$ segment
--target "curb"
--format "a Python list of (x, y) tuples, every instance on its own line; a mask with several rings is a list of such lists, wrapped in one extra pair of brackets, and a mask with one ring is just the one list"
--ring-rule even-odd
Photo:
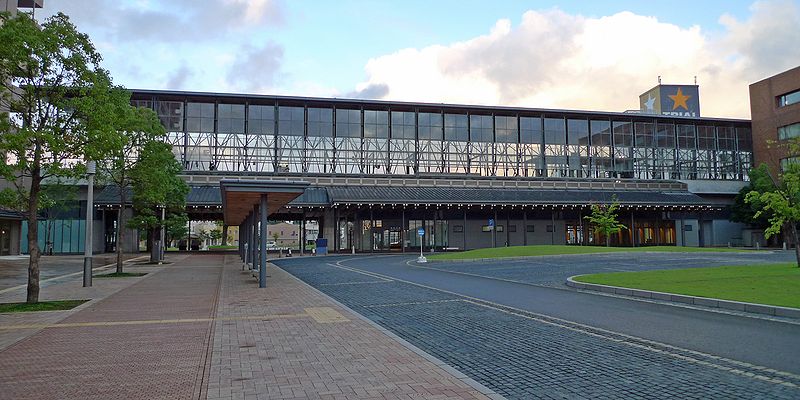
[(322, 295), (323, 297), (367, 323), (411, 351), (437, 366), (458, 380), (471, 387), (492, 400), (502, 400), (506, 398), (499, 394), (430, 354), (366, 317), (328, 295), (278, 266), (270, 262), (268, 263), (274, 267), (279, 269), (301, 284)]
[[(428, 263), (439, 263), (443, 262), (462, 263), (467, 263), (493, 261), (509, 261), (533, 259), (543, 257), (565, 257), (570, 256), (593, 255), (618, 254), (622, 254), (627, 252), (601, 252), (599, 253), (586, 253), (564, 254), (549, 254), (541, 255), (519, 256), (505, 257), (483, 258), (457, 259), (428, 259)], [(635, 254), (669, 254), (673, 253), (688, 254), (686, 253), (696, 254), (713, 253), (711, 254), (728, 253), (745, 253), (746, 251), (733, 252), (727, 251), (715, 251), (693, 252), (679, 252), (657, 251), (640, 251)], [(448, 254), (444, 252), (437, 252), (436, 254)], [(771, 252), (774, 250), (761, 250)]]
[(793, 308), (735, 301), (669, 293), (596, 284), (575, 281), (574, 278), (583, 275), (577, 275), (567, 278), (566, 285), (573, 288), (634, 297), (666, 301), (716, 308), (754, 313), (782, 317), (795, 318), (800, 319), (800, 308)]

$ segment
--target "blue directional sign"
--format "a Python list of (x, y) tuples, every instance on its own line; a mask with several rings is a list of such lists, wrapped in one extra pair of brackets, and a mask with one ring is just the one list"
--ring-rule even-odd
[(425, 232), (424, 228), (418, 228), (418, 236), (424, 236)]
[(489, 219), (488, 222), (488, 226), (493, 227), (495, 226), (495, 220), (493, 219)]

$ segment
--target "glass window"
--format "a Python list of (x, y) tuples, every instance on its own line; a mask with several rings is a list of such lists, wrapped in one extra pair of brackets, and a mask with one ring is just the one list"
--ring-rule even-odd
[(720, 127), (717, 129), (718, 141), (718, 150), (736, 150), (736, 139), (735, 132), (733, 127)]
[(612, 125), (613, 125), (613, 129), (614, 143), (616, 147), (633, 147), (633, 131), (631, 122), (624, 121), (614, 121)]
[(593, 120), (590, 122), (591, 136), (591, 144), (595, 146), (607, 146), (611, 145), (611, 136), (610, 121), (599, 121)]
[(202, 132), (207, 133), (214, 132), (214, 103), (187, 103), (187, 129), (191, 132)]
[(675, 126), (670, 123), (658, 123), (656, 133), (656, 147), (663, 148), (675, 148)]
[(736, 128), (737, 136), (738, 147), (739, 151), (748, 152), (752, 151), (752, 134), (750, 128)]
[(419, 113), (418, 117), (419, 121), (419, 139), (436, 140), (442, 140), (442, 135), (443, 119), (441, 114), (437, 113)]
[(469, 140), (467, 128), (467, 115), (451, 114), (445, 114), (444, 118), (445, 134), (445, 140), (452, 141), (463, 141), (465, 142)]
[(520, 142), (523, 143), (536, 143), (534, 144), (542, 143), (542, 119), (533, 117), (520, 117)]
[(634, 126), (635, 132), (635, 147), (653, 147), (655, 143), (655, 128), (653, 123), (636, 122)]
[(336, 109), (336, 137), (361, 137), (361, 114), (360, 110)]
[(518, 139), (517, 118), (512, 116), (495, 116), (495, 127), (496, 141), (498, 142), (517, 143)]
[(566, 144), (566, 138), (565, 123), (564, 119), (556, 118), (545, 118), (544, 123), (544, 139), (546, 144)]
[(697, 137), (697, 145), (698, 149), (705, 150), (715, 150), (715, 135), (714, 130), (716, 129), (712, 126), (698, 126)]
[(792, 92), (782, 95), (778, 97), (778, 103), (779, 107), (782, 107), (798, 103), (800, 103), (800, 90)]
[(248, 106), (248, 133), (253, 134), (266, 135), (270, 135), (274, 134), (275, 126), (274, 127), (275, 106), (253, 105)]
[(218, 127), (217, 131), (220, 133), (244, 133), (244, 128), (245, 106), (241, 104), (218, 104)]
[(780, 159), (780, 165), (781, 171), (784, 171), (788, 168), (789, 164), (796, 164), (800, 161), (800, 157), (790, 157), (786, 158)]
[(278, 109), (278, 134), (286, 136), (304, 136), (304, 107), (296, 107), (280, 106)]
[(370, 110), (364, 110), (364, 137), (375, 138), (388, 138), (389, 134), (388, 121), (388, 111)]
[(332, 137), (333, 127), (332, 129), (333, 110), (325, 108), (308, 108), (308, 136), (323, 137)]
[(677, 130), (678, 148), (683, 149), (695, 149), (695, 133), (693, 125), (677, 125)]
[(588, 120), (583, 120), (569, 119), (567, 123), (568, 131), (568, 144), (588, 145), (589, 135)]
[(168, 132), (169, 131), (183, 131), (183, 102), (162, 101), (158, 101), (157, 108), (158, 117)]
[(791, 125), (782, 126), (778, 128), (778, 139), (783, 140), (794, 138), (800, 136), (800, 123), (790, 124)]
[(470, 115), (470, 140), (473, 142), (493, 142), (492, 116), (486, 115)]
[(415, 123), (415, 112), (400, 112), (394, 111), (391, 113), (392, 131), (392, 138), (405, 139), (415, 139), (416, 134), (415, 131), (416, 124)]

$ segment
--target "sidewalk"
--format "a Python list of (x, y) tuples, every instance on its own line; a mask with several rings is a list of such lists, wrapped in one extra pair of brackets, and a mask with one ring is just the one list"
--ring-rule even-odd
[[(324, 296), (274, 266), (269, 267), (268, 287), (260, 290), (249, 273), (243, 272), (235, 255), (192, 255), (149, 275), (135, 283), (0, 351), (0, 397), (17, 399), (204, 398), (218, 399), (263, 398), (317, 398), (321, 399), (368, 398), (423, 398), (427, 399), (484, 398), (480, 393), (433, 363), (403, 346), (370, 324), (340, 308)], [(3, 319), (0, 331), (16, 329)]]

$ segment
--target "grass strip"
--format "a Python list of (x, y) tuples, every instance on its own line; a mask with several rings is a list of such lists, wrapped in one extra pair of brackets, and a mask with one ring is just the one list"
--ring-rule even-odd
[(593, 274), (576, 277), (576, 281), (590, 283), (710, 298), (739, 301), (778, 306), (800, 308), (800, 270), (795, 263), (771, 264), (681, 269)]
[(34, 303), (0, 303), (0, 313), (32, 312), (41, 311), (47, 311), (68, 310), (78, 306), (90, 300), (59, 300), (57, 301), (45, 301)]
[(565, 245), (533, 245), (531, 246), (518, 246), (476, 249), (462, 252), (442, 253), (429, 256), (430, 260), (452, 260), (494, 258), (521, 257), (555, 255), (584, 254), (626, 252), (746, 252), (751, 250), (724, 248), (715, 248), (667, 246), (621, 247), (587, 246)]

